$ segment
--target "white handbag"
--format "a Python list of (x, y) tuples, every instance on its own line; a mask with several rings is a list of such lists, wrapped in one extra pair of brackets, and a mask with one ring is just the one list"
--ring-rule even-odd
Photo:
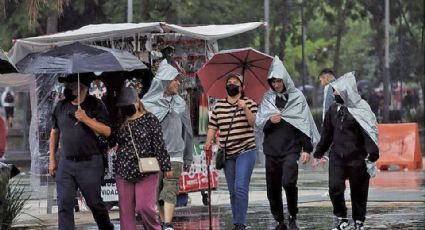
[(128, 127), (130, 134), (130, 135), (135, 152), (136, 155), (138, 159), (139, 172), (144, 173), (158, 172), (161, 170), (160, 169), (158, 161), (156, 157), (143, 157), (145, 158), (139, 157), (137, 149), (135, 144), (134, 141), (130, 125), (128, 123)]

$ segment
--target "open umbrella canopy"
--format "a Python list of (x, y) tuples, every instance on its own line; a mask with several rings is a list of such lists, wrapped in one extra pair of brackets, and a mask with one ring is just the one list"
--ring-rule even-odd
[(211, 96), (219, 98), (223, 98), (227, 95), (225, 87), (227, 74), (234, 72), (242, 75), (245, 88), (245, 95), (253, 99), (258, 103), (267, 89), (269, 88), (267, 81), (267, 76), (269, 68), (272, 62), (273, 58), (252, 48), (245, 48), (241, 49), (225, 50), (214, 55), (197, 73), (204, 90), (208, 96)]
[(9, 60), (9, 59), (5, 53), (1, 48), (0, 50), (0, 74), (12, 73), (16, 73), (17, 71), (15, 67)]
[(89, 45), (85, 45), (77, 42), (72, 44), (54, 48), (45, 52), (36, 53), (32, 53), (28, 55), (16, 64), (18, 71), (24, 73), (30, 73), (47, 74), (62, 73), (66, 74), (75, 73), (98, 72), (127, 71), (131, 71), (137, 69), (147, 69), (146, 65), (142, 63), (139, 59), (127, 51), (107, 48), (98, 46)]

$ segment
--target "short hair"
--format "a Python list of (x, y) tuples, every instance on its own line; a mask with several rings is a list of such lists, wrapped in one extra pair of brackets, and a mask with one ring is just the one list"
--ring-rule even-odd
[(330, 74), (335, 77), (335, 75), (332, 69), (328, 68), (325, 68), (321, 70), (318, 76), (318, 78), (322, 75), (326, 74)]

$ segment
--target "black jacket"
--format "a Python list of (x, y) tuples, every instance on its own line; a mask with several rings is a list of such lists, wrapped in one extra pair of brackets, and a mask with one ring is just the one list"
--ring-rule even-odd
[(263, 144), (263, 151), (265, 155), (277, 157), (282, 157), (287, 154), (294, 153), (300, 154), (302, 150), (303, 151), (309, 153), (314, 149), (310, 141), (309, 137), (286, 121), (282, 120), (278, 123), (274, 124), (269, 120), (266, 124), (264, 128), (264, 134), (265, 136)]
[[(288, 154), (295, 153), (299, 154), (303, 151), (309, 153), (314, 149), (312, 145), (309, 137), (289, 123), (282, 119), (278, 124), (274, 124), (269, 120), (267, 121), (263, 130), (264, 134), (263, 151), (265, 155), (276, 157), (282, 157)], [(276, 107), (282, 109), (284, 108), (287, 101), (287, 95), (283, 98), (276, 96)]]
[(338, 104), (334, 103), (326, 113), (320, 141), (317, 146), (314, 155), (315, 158), (321, 158), (328, 149), (331, 148), (330, 157), (331, 161), (338, 163), (344, 163), (352, 165), (362, 164), (369, 153), (369, 160), (373, 162), (379, 158), (379, 151), (378, 147), (349, 112), (345, 106), (341, 106), (338, 111)]

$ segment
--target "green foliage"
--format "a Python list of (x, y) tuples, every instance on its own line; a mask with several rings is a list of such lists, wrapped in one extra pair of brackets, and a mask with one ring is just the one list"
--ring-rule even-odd
[[(301, 61), (301, 5), (304, 11), (304, 24), (306, 29), (305, 52), (307, 72), (307, 82), (318, 84), (316, 77), (321, 68), (337, 66), (339, 75), (349, 71), (356, 70), (359, 79), (370, 79), (376, 84), (382, 82), (383, 58), (383, 26), (384, 6), (383, 1), (367, 0), (343, 0), (339, 1), (329, 0), (318, 1), (296, 0), (270, 0), (270, 54), (280, 56), (285, 62), (290, 73), (294, 78), (296, 84), (300, 83)], [(2, 22), (0, 26), (0, 47), (6, 50), (12, 46), (12, 39), (46, 34), (47, 19), (56, 13), (63, 3), (63, 15), (59, 14), (58, 31), (74, 29), (87, 24), (100, 23), (122, 23), (127, 21), (127, 0), (75, 0), (71, 1), (17, 0), (0, 0), (0, 18)], [(150, 22), (159, 21), (187, 25), (228, 24), (263, 20), (264, 16), (263, 1), (253, 0), (144, 0), (133, 0), (133, 22)], [(390, 2), (391, 29), (390, 35), (391, 73), (394, 80), (412, 81), (419, 82), (425, 89), (424, 63), (424, 2), (420, 0), (403, 1), (395, 0)], [(238, 48), (250, 46), (263, 51), (264, 41), (264, 29), (257, 30), (220, 41), (220, 49)], [(38, 15), (34, 23), (29, 23), (29, 4), (39, 1)], [(336, 44), (341, 37), (339, 46)]]
[(25, 194), (24, 187), (20, 185), (19, 180), (8, 184), (8, 188), (5, 200), (4, 199), (2, 214), (1, 228), (0, 229), (5, 230), (10, 229), (11, 227), (16, 221), (19, 216), (24, 209), (25, 204), (26, 204), (30, 197)]

